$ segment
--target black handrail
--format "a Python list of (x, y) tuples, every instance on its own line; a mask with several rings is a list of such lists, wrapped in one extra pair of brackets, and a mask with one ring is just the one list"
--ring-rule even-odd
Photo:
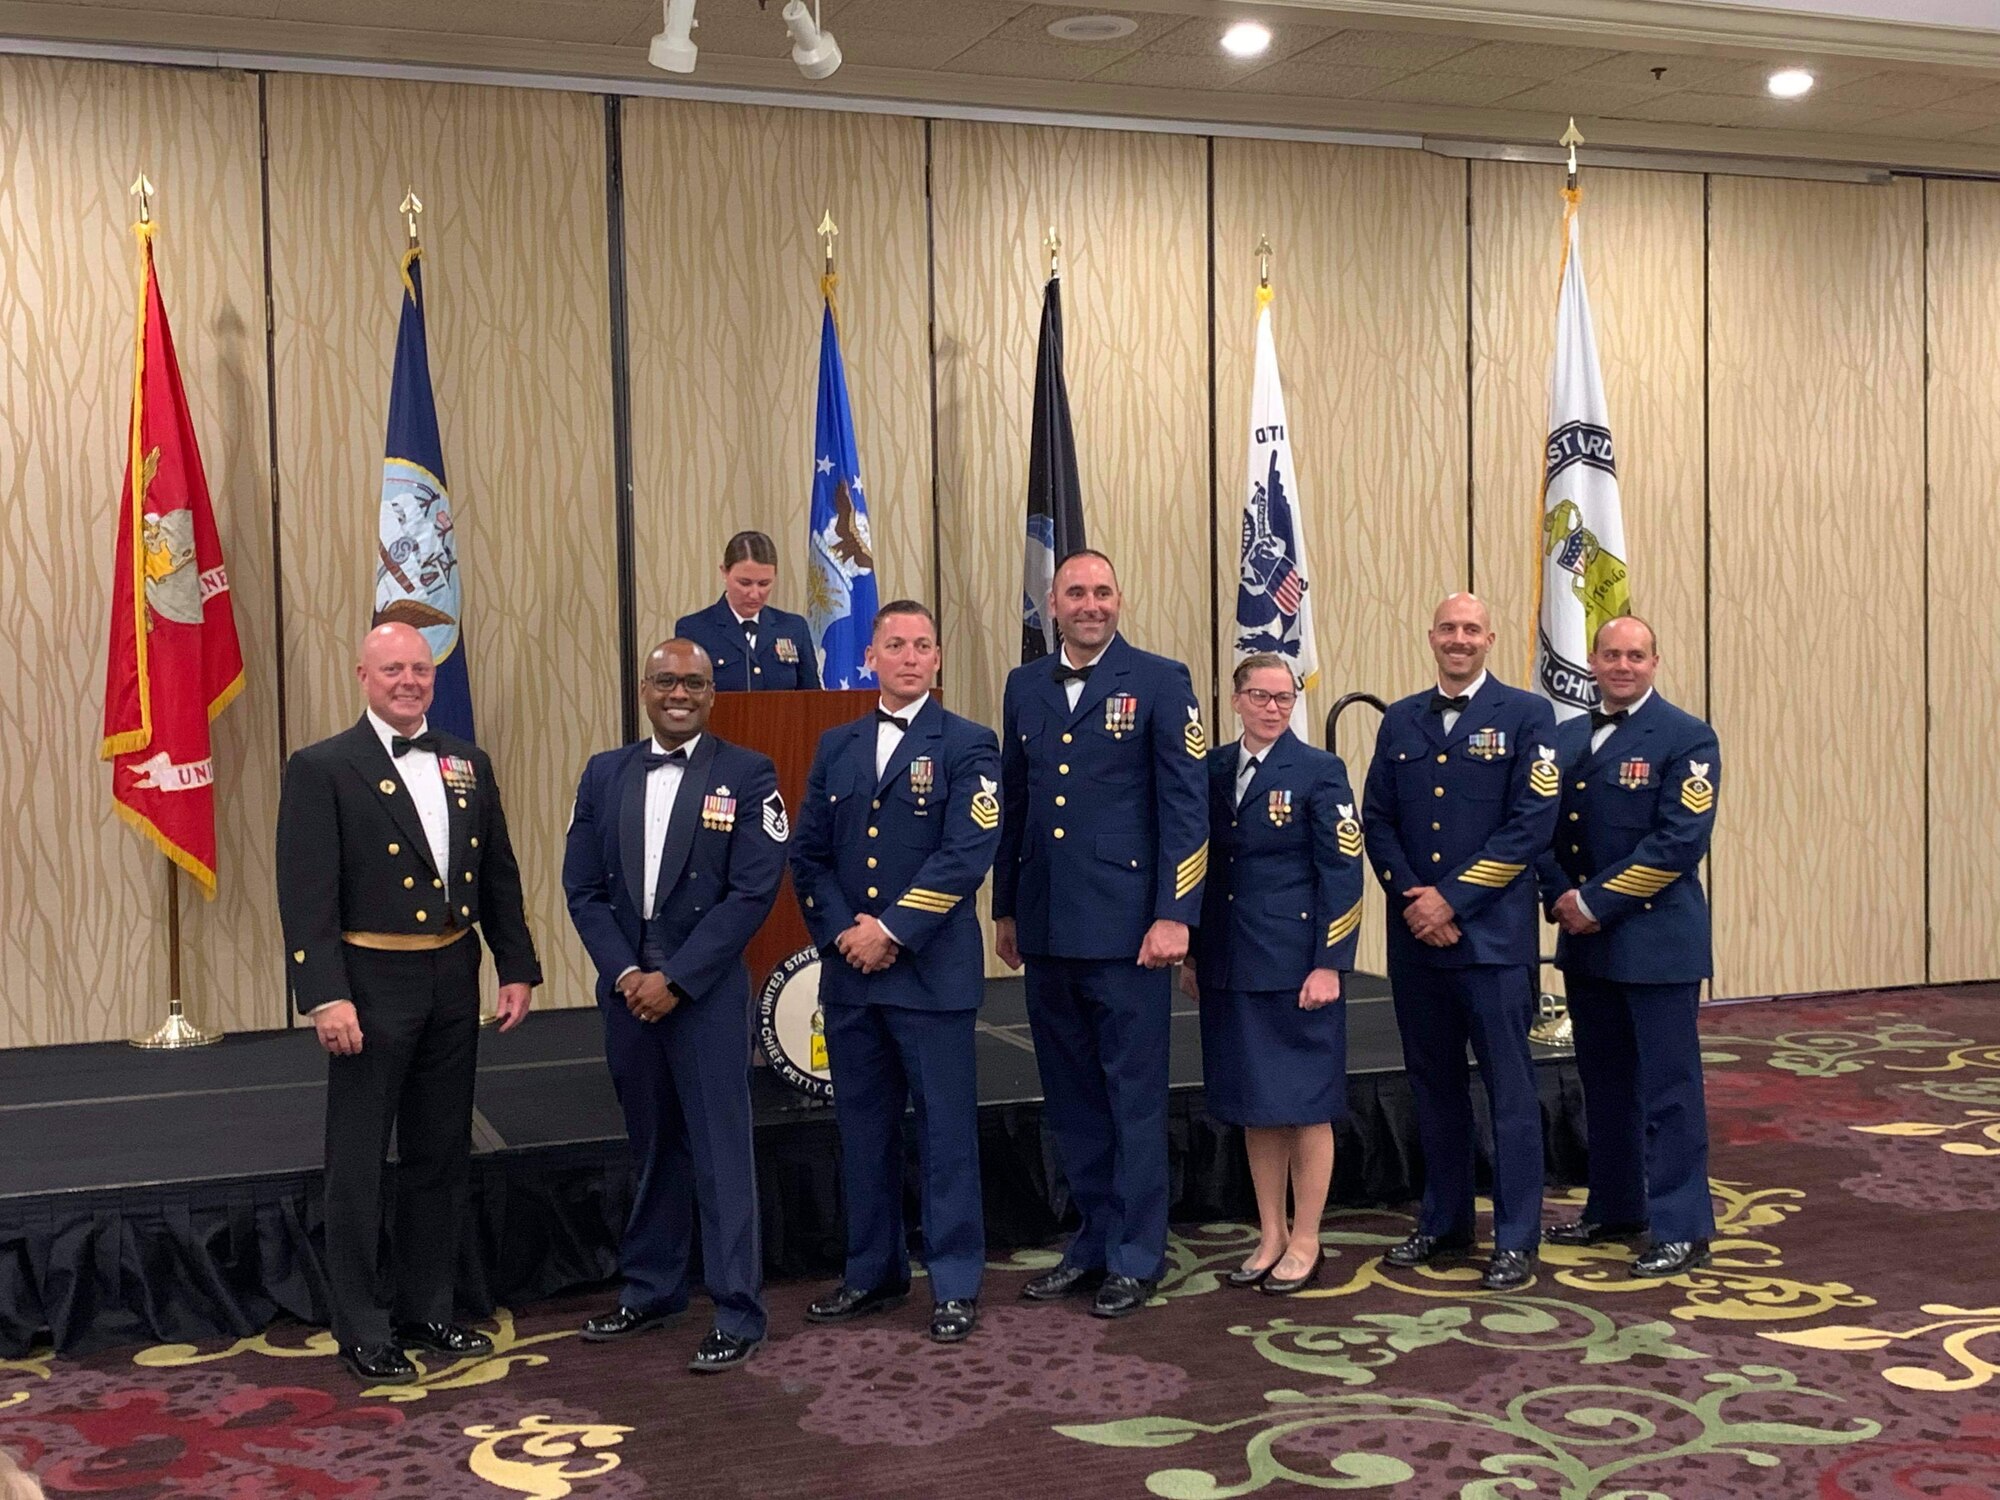
[(1388, 705), (1383, 699), (1372, 694), (1363, 692), (1351, 692), (1341, 696), (1328, 711), (1324, 724), (1324, 749), (1337, 752), (1336, 731), (1339, 718), (1346, 709), (1356, 703), (1365, 703), (1374, 707), (1379, 713), (1386, 714)]

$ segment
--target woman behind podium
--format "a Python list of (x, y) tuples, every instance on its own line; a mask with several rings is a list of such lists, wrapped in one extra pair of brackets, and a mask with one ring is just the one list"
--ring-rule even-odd
[(771, 606), (767, 600), (777, 577), (777, 551), (770, 537), (758, 531), (742, 531), (729, 538), (720, 567), (725, 586), (723, 596), (707, 609), (682, 617), (675, 626), (675, 635), (699, 643), (710, 656), (717, 692), (821, 688), (817, 657), (806, 618)]
[[(1288, 727), (1299, 689), (1284, 657), (1261, 653), (1236, 667), (1232, 703), (1245, 728), (1240, 741), (1209, 754), (1210, 857), (1202, 914), (1182, 982), (1198, 995), (1207, 1109), (1216, 1120), (1242, 1126), (1259, 1212), (1260, 1242), (1227, 1282), (1278, 1294), (1298, 1291), (1317, 1279), (1323, 1258), (1318, 1231), (1335, 1161), (1332, 1122), (1346, 1115), (1346, 1024), (1342, 982), (1352, 963), (1362, 908), (1363, 844), (1352, 791), (1341, 758), (1300, 742)], [(1286, 1220), (1288, 1181), (1294, 1216)]]

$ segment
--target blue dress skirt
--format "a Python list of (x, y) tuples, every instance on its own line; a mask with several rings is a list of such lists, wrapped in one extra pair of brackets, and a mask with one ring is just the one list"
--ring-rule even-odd
[(1309, 1011), (1299, 1008), (1296, 988), (1283, 991), (1249, 991), (1204, 988), (1198, 1005), (1208, 1114), (1226, 1124), (1261, 1127), (1299, 1126), (1340, 1121), (1346, 1116), (1347, 1001)]

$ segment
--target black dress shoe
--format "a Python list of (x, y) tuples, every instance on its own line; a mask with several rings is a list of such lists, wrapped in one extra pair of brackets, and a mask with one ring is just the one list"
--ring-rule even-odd
[(1275, 1260), (1271, 1265), (1253, 1269), (1238, 1268), (1225, 1274), (1224, 1279), (1226, 1285), (1235, 1288), (1252, 1288), (1260, 1286), (1271, 1273), (1276, 1264)]
[(1656, 1278), (1671, 1277), (1711, 1263), (1710, 1242), (1705, 1239), (1691, 1241), (1657, 1242), (1634, 1260), (1631, 1273), (1637, 1277)]
[(874, 1312), (887, 1310), (901, 1305), (907, 1298), (910, 1285), (906, 1282), (865, 1290), (843, 1283), (830, 1293), (812, 1302), (805, 1311), (805, 1320), (815, 1323), (840, 1323)]
[(946, 1344), (962, 1342), (970, 1335), (977, 1323), (977, 1299), (949, 1299), (935, 1304), (929, 1328), (929, 1337), (935, 1342)]
[(1097, 1292), (1090, 1310), (1092, 1315), (1103, 1318), (1121, 1318), (1136, 1312), (1150, 1300), (1157, 1290), (1157, 1279), (1144, 1279), (1118, 1275), (1107, 1275)]
[(1264, 1293), (1274, 1295), (1288, 1295), (1299, 1291), (1317, 1281), (1323, 1267), (1325, 1256), (1324, 1249), (1320, 1248), (1308, 1269), (1300, 1276), (1293, 1278), (1281, 1278), (1274, 1274), (1267, 1275), (1260, 1288)]
[(415, 1383), (419, 1378), (419, 1372), (402, 1350), (392, 1343), (377, 1345), (340, 1345), (339, 1360), (364, 1385), (402, 1385)]
[(1534, 1275), (1537, 1257), (1534, 1251), (1499, 1250), (1495, 1249), (1480, 1280), (1482, 1289), (1498, 1291), (1514, 1289), (1525, 1285)]
[(747, 1361), (761, 1340), (730, 1335), (719, 1329), (711, 1328), (691, 1359), (688, 1368), (694, 1373), (715, 1373), (735, 1367)]
[(479, 1331), (448, 1323), (428, 1322), (397, 1324), (393, 1331), (393, 1342), (403, 1350), (416, 1349), (435, 1354), (460, 1358), (481, 1357), (494, 1353), (493, 1340)]
[(580, 1337), (586, 1342), (611, 1342), (667, 1325), (679, 1317), (683, 1309), (660, 1309), (644, 1312), (621, 1305), (611, 1312), (594, 1316), (587, 1320), (580, 1332)]
[(1405, 1269), (1427, 1264), (1441, 1255), (1469, 1251), (1474, 1243), (1469, 1235), (1441, 1237), (1417, 1231), (1407, 1236), (1402, 1242), (1386, 1251), (1382, 1258), (1387, 1265)]
[(1049, 1301), (1095, 1293), (1106, 1281), (1106, 1273), (1103, 1267), (1087, 1267), (1062, 1264), (1029, 1280), (1022, 1288), (1020, 1295), (1027, 1300)]
[(1552, 1225), (1544, 1232), (1544, 1238), (1550, 1243), (1568, 1246), (1586, 1247), (1609, 1241), (1624, 1240), (1645, 1234), (1647, 1227), (1644, 1223), (1602, 1224), (1580, 1218)]

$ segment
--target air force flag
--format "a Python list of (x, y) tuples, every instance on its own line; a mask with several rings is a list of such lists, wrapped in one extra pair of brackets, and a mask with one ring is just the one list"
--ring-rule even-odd
[(821, 681), (829, 688), (867, 687), (877, 680), (864, 662), (878, 604), (871, 534), (835, 317), (830, 295), (824, 305), (809, 527), (808, 620), (821, 657)]
[(1599, 699), (1587, 662), (1595, 632), (1606, 620), (1629, 613), (1629, 583), (1614, 451), (1579, 246), (1578, 210), (1580, 189), (1566, 189), (1565, 248), (1558, 300), (1555, 351), (1551, 375), (1541, 527), (1536, 573), (1537, 635), (1532, 687), (1553, 704), (1558, 721), (1585, 714)]
[(419, 249), (412, 247), (402, 258), (404, 296), (395, 352), (380, 500), (373, 625), (401, 621), (422, 632), (436, 661), (435, 693), (428, 720), (431, 727), (473, 740), (474, 724), (461, 624), (462, 598), (454, 530), (428, 361)]
[(1235, 660), (1266, 651), (1288, 658), (1302, 689), (1292, 715), (1292, 730), (1304, 738), (1309, 731), (1304, 690), (1317, 682), (1318, 666), (1312, 619), (1303, 522), (1269, 310), (1271, 291), (1260, 287), (1258, 295), (1247, 485), (1241, 544)]

